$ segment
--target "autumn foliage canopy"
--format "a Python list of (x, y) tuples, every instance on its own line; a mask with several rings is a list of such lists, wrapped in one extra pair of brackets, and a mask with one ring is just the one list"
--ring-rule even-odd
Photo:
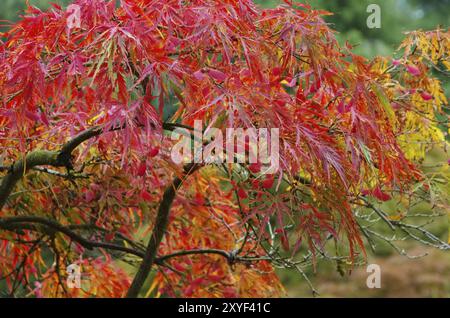
[[(439, 128), (447, 102), (439, 81), (433, 72), (450, 70), (450, 38), (448, 30), (407, 33), (396, 59), (378, 57), (371, 61), (352, 53), (352, 45), (339, 46), (333, 30), (321, 18), (329, 12), (313, 10), (305, 4), (287, 2), (275, 9), (261, 10), (249, 0), (119, 0), (76, 0), (68, 9), (55, 5), (45, 12), (30, 6), (22, 19), (4, 34), (0, 49), (0, 274), (6, 294), (26, 296), (103, 297), (145, 296), (194, 297), (281, 296), (286, 295), (274, 268), (286, 268), (303, 273), (302, 267), (326, 256), (349, 269), (366, 257), (367, 248), (376, 237), (367, 222), (375, 220), (393, 231), (402, 231), (445, 250), (449, 246), (430, 233), (408, 223), (405, 215), (389, 214), (378, 208), (378, 203), (399, 199), (405, 212), (409, 204), (434, 198), (434, 208), (446, 208), (433, 191), (434, 181), (421, 171), (420, 163), (431, 145), (445, 145), (445, 131)], [(175, 164), (171, 159), (172, 140), (170, 132), (179, 127), (192, 128), (195, 120), (201, 120), (205, 128), (280, 128), (280, 167), (274, 174), (264, 174), (260, 164)], [(82, 288), (67, 288), (67, 268), (71, 263), (82, 266)]]

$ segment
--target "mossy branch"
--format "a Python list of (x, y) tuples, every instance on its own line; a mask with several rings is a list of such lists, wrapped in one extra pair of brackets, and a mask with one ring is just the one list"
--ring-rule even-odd
[(94, 127), (80, 133), (63, 145), (60, 151), (36, 150), (27, 154), (21, 159), (17, 161), (8, 168), (8, 172), (2, 179), (0, 185), (0, 210), (2, 209), (15, 186), (18, 181), (25, 175), (27, 171), (35, 167), (47, 165), (47, 166), (72, 168), (71, 158), (73, 150), (86, 140), (97, 136), (102, 133), (102, 129), (98, 127)]

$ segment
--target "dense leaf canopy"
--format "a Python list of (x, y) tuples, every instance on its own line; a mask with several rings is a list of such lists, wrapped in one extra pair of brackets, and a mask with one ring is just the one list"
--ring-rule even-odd
[[(365, 255), (364, 241), (373, 236), (361, 215), (370, 211), (389, 227), (411, 232), (411, 236), (444, 249), (449, 246), (424, 230), (379, 210), (373, 203), (398, 197), (408, 204), (433, 198), (436, 209), (444, 207), (434, 194), (434, 184), (417, 165), (431, 145), (445, 143), (437, 118), (447, 102), (437, 79), (430, 76), (432, 66), (448, 73), (450, 43), (448, 30), (409, 33), (401, 48), (401, 60), (378, 58), (371, 61), (352, 53), (351, 45), (340, 47), (331, 28), (321, 18), (328, 12), (313, 10), (305, 4), (285, 4), (274, 9), (261, 10), (248, 0), (122, 0), (116, 9), (115, 1), (79, 0), (73, 2), (81, 12), (78, 26), (73, 11), (55, 6), (44, 12), (30, 6), (25, 17), (4, 35), (5, 41), (0, 44), (0, 144), (3, 162), (0, 189), (0, 275), (7, 281), (9, 293), (55, 296), (127, 296), (148, 295), (188, 296), (273, 296), (285, 293), (272, 266), (303, 270), (290, 256), (301, 252), (308, 261), (324, 255), (327, 242), (334, 242), (337, 260), (351, 266)], [(280, 167), (275, 174), (263, 175), (256, 166), (244, 164), (204, 165), (177, 165), (171, 161), (172, 142), (169, 132), (178, 127), (192, 127), (195, 120), (202, 120), (205, 128), (280, 128)], [(90, 280), (80, 290), (65, 287), (66, 268), (71, 263), (80, 263)], [(141, 287), (153, 267), (152, 282), (145, 290)]]

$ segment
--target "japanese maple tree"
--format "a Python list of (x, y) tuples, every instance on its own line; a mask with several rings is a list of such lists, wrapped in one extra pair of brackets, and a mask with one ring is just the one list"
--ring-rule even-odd
[[(431, 146), (446, 145), (441, 126), (447, 124), (445, 95), (433, 71), (450, 72), (450, 39), (448, 30), (408, 33), (396, 59), (379, 58), (369, 61), (352, 53), (351, 45), (340, 46), (322, 16), (329, 13), (288, 1), (276, 9), (260, 10), (249, 0), (76, 0), (67, 9), (55, 5), (45, 12), (31, 6), (21, 20), (2, 35), (0, 46), (0, 178), (0, 276), (5, 294), (21, 296), (82, 297), (164, 296), (177, 297), (266, 297), (286, 294), (273, 268), (288, 268), (305, 277), (303, 268), (327, 257), (345, 271), (366, 258), (365, 245), (375, 249), (377, 240), (387, 240), (396, 249), (395, 243), (375, 231), (371, 225), (381, 223), (391, 231), (442, 249), (450, 246), (419, 224), (409, 222), (409, 207), (430, 200), (436, 212), (449, 208), (439, 191), (440, 173), (426, 174), (419, 166)], [(175, 164), (170, 157), (174, 141), (169, 133), (180, 127), (191, 131), (195, 120), (201, 120), (205, 128), (279, 128), (279, 170), (266, 175), (259, 163)], [(81, 265), (83, 280), (81, 288), (67, 288), (68, 265)], [(380, 202), (398, 200), (399, 213), (384, 211)]]

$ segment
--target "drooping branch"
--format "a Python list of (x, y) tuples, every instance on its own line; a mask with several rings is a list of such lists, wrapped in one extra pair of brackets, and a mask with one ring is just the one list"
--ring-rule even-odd
[[(87, 249), (91, 250), (95, 248), (102, 248), (108, 250), (126, 253), (140, 258), (144, 258), (145, 254), (141, 248), (132, 248), (112, 243), (90, 240), (77, 233), (74, 229), (89, 229), (93, 226), (89, 224), (79, 225), (64, 225), (52, 219), (38, 216), (16, 216), (12, 217), (0, 218), (0, 229), (10, 231), (17, 231), (26, 230), (35, 231), (46, 235), (51, 236), (58, 232), (65, 235), (75, 242)], [(169, 254), (156, 257), (154, 263), (160, 266), (169, 259), (182, 256), (212, 254), (219, 255), (227, 259), (229, 263), (240, 261), (253, 261), (266, 259), (261, 257), (241, 257), (237, 255), (232, 251), (230, 252), (219, 249), (193, 249), (177, 251)], [(101, 228), (94, 228), (98, 230), (105, 231)]]
[(138, 295), (145, 281), (148, 276), (155, 261), (158, 249), (161, 243), (168, 225), (171, 206), (175, 198), (177, 190), (179, 189), (185, 179), (191, 174), (199, 168), (199, 164), (190, 164), (185, 167), (183, 176), (175, 178), (170, 186), (166, 190), (163, 195), (158, 211), (155, 224), (148, 244), (145, 253), (142, 263), (141, 263), (130, 287), (127, 293), (127, 298), (136, 298)]
[[(387, 213), (380, 208), (371, 203), (366, 199), (362, 197), (358, 197), (364, 202), (363, 204), (354, 202), (356, 204), (368, 209), (376, 214), (379, 218), (372, 218), (370, 214), (366, 215), (357, 213), (356, 216), (367, 225), (358, 222), (362, 232), (368, 241), (372, 249), (375, 249), (375, 239), (384, 241), (392, 247), (401, 255), (407, 256), (409, 258), (417, 258), (417, 256), (409, 256), (404, 249), (397, 246), (394, 242), (403, 240), (408, 237), (422, 244), (443, 250), (450, 250), (450, 245), (426, 229), (426, 225), (430, 224), (432, 220), (419, 225), (415, 224), (410, 224), (402, 220), (412, 217), (431, 217), (438, 216), (435, 214), (422, 214), (406, 215), (398, 220), (389, 218)], [(383, 233), (379, 233), (373, 229), (373, 224), (380, 221), (381, 220), (387, 224), (391, 230), (392, 236), (387, 235)], [(396, 234), (398, 229), (405, 234), (405, 237), (400, 237)]]
[(123, 252), (131, 254), (136, 256), (143, 257), (144, 253), (141, 251), (131, 248), (115, 244), (104, 242), (100, 242), (89, 240), (74, 231), (68, 226), (63, 225), (54, 220), (42, 217), (34, 216), (17, 216), (15, 217), (0, 218), (0, 229), (13, 231), (20, 230), (31, 230), (41, 232), (47, 235), (51, 235), (54, 233), (59, 232), (65, 235), (85, 248), (90, 249), (97, 248), (101, 248)]
[(81, 174), (80, 173), (74, 174), (70, 172), (66, 173), (62, 173), (58, 171), (43, 167), (34, 167), (33, 170), (37, 171), (51, 175), (59, 177), (66, 179), (88, 179), (89, 177), (89, 175)]
[[(16, 216), (14, 217), (0, 218), (0, 229), (8, 231), (13, 231), (20, 234), (22, 230), (34, 231), (41, 233), (45, 236), (54, 237), (55, 233), (61, 233), (67, 236), (73, 241), (90, 250), (97, 248), (129, 254), (144, 259), (148, 254), (134, 244), (130, 247), (108, 242), (94, 241), (87, 239), (73, 230), (75, 229), (90, 229), (93, 227), (89, 224), (75, 225), (63, 225), (55, 220), (37, 216)], [(152, 264), (172, 269), (166, 262), (172, 258), (195, 255), (217, 255), (223, 257), (230, 265), (239, 262), (243, 262), (247, 263), (265, 260), (269, 261), (272, 259), (268, 256), (240, 256), (236, 254), (236, 250), (230, 251), (212, 248), (210, 249), (201, 249), (181, 250), (154, 258)], [(95, 228), (95, 229), (105, 231), (101, 228)], [(58, 251), (54, 250), (55, 254)], [(59, 275), (59, 269), (57, 274)], [(159, 232), (164, 233), (164, 231)]]
[(193, 250), (186, 250), (175, 252), (174, 253), (158, 257), (158, 262), (163, 262), (170, 259), (175, 257), (191, 255), (198, 254), (214, 254), (222, 256), (228, 259), (232, 257), (231, 253), (228, 252), (223, 250), (217, 249), (195, 249)]
[(89, 139), (98, 136), (102, 133), (102, 129), (98, 125), (80, 133), (63, 145), (60, 151), (36, 150), (29, 153), (23, 158), (17, 161), (8, 169), (8, 173), (2, 178), (0, 185), (0, 210), (2, 209), (17, 182), (25, 175), (27, 171), (35, 167), (43, 165), (57, 167), (72, 167), (71, 158), (72, 153), (80, 144)]
[(59, 153), (58, 158), (63, 162), (70, 164), (70, 160), (72, 152), (81, 144), (86, 141), (94, 137), (96, 137), (103, 133), (103, 129), (99, 126), (95, 126), (82, 132), (77, 135), (72, 139), (65, 144), (64, 145)]
[[(2, 209), (15, 186), (18, 181), (25, 175), (27, 171), (38, 166), (48, 166), (73, 168), (71, 160), (72, 152), (85, 141), (103, 134), (103, 128), (99, 126), (94, 126), (80, 133), (64, 144), (60, 150), (58, 151), (36, 150), (29, 153), (23, 158), (17, 161), (8, 168), (2, 166), (2, 170), (6, 170), (9, 172), (1, 179), (0, 186), (0, 210)], [(171, 131), (178, 127), (178, 125), (173, 123), (163, 123), (161, 127), (165, 130)], [(123, 126), (118, 126), (110, 129), (110, 132), (123, 129)]]
[(8, 198), (14, 188), (16, 183), (23, 177), (28, 170), (36, 166), (43, 165), (48, 165), (56, 167), (65, 166), (58, 158), (59, 152), (41, 150), (37, 150), (32, 152), (28, 154), (23, 158), (17, 161), (9, 168), (8, 172), (1, 181), (0, 188), (0, 210), (2, 209)]

